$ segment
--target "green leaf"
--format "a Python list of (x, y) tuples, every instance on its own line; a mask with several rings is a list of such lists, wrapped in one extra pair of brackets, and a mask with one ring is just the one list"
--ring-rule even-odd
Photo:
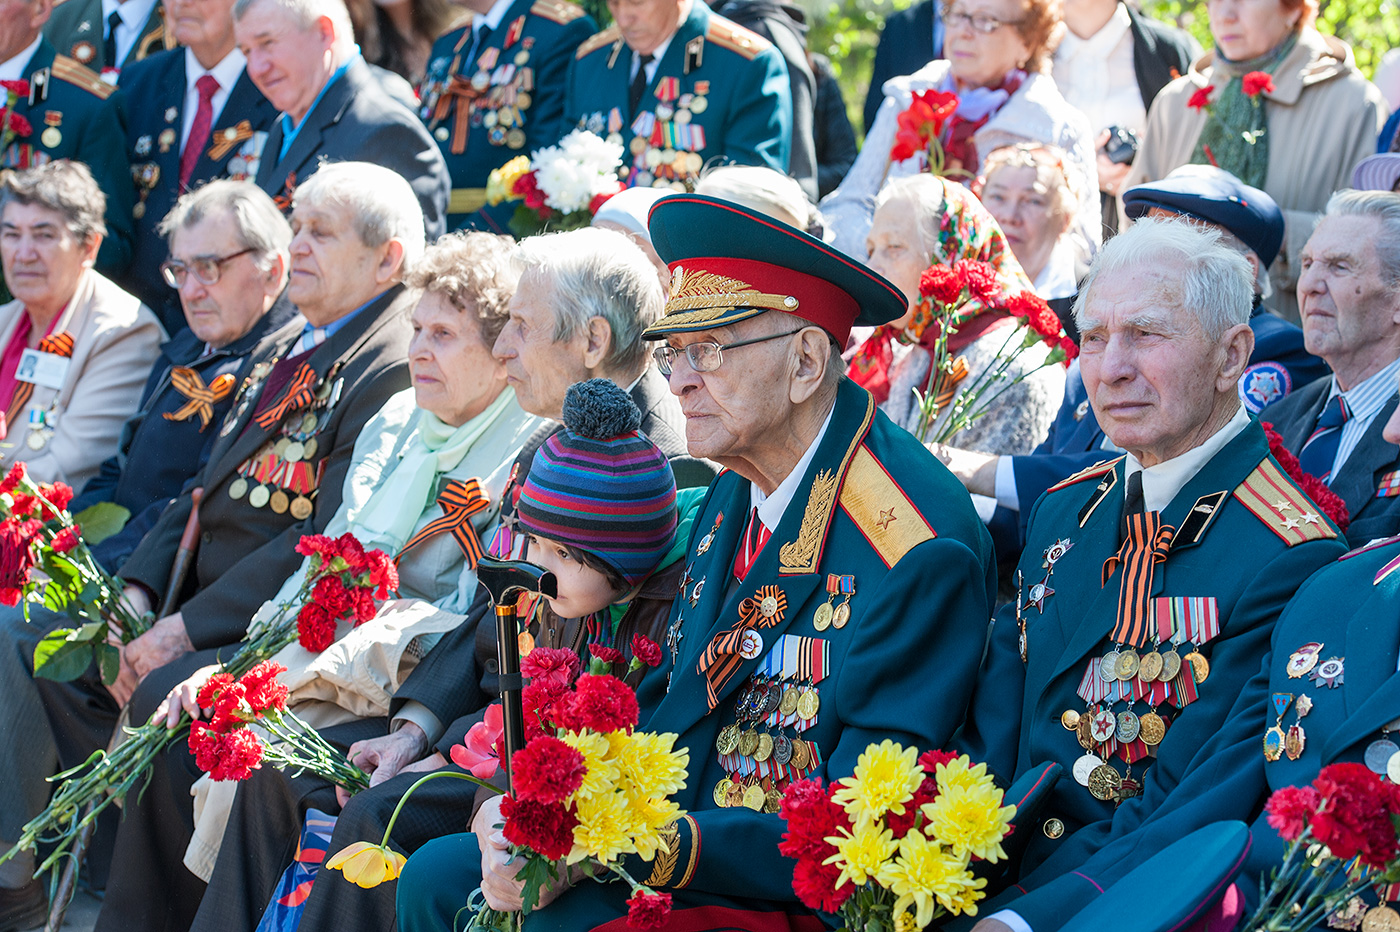
[(92, 658), (90, 642), (77, 639), (78, 631), (71, 629), (57, 629), (44, 637), (36, 648), (34, 658), (34, 676), (62, 682), (75, 679), (85, 671)]
[(73, 517), (74, 522), (81, 526), (83, 539), (91, 547), (121, 531), (132, 515), (127, 508), (111, 502), (99, 502), (83, 510)]
[(552, 880), (558, 878), (553, 863), (537, 855), (525, 856), (524, 865), (517, 875), (525, 882), (522, 893), (522, 914), (528, 914), (533, 911), (538, 903), (540, 891)]
[(95, 645), (95, 653), (103, 683), (109, 685), (115, 682), (120, 670), (120, 652), (118, 648), (111, 644), (104, 641)]

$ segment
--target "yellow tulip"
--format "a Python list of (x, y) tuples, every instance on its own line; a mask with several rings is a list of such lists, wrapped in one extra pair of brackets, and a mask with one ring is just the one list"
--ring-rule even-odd
[(346, 880), (366, 889), (374, 888), (384, 882), (397, 879), (406, 861), (404, 856), (384, 846), (363, 842), (356, 842), (338, 852), (325, 863), (326, 869), (343, 870)]

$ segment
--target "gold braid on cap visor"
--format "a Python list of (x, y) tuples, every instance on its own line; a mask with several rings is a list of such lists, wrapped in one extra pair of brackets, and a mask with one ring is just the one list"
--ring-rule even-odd
[(693, 271), (689, 272), (679, 266), (673, 270), (670, 296), (665, 304), (662, 321), (668, 327), (681, 326), (713, 320), (738, 308), (772, 309), (790, 312), (795, 311), (799, 303), (796, 297), (789, 295), (765, 294), (743, 281), (707, 272)]

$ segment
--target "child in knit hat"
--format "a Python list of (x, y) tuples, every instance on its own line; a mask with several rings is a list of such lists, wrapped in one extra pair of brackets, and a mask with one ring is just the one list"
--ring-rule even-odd
[(677, 587), (689, 526), (705, 490), (688, 488), (678, 495), (669, 461), (639, 429), (641, 413), (624, 390), (607, 379), (591, 379), (569, 387), (563, 406), (564, 428), (550, 437), (537, 451), (515, 508), (520, 528), (529, 538), (525, 558), (557, 575), (558, 593), (538, 615), (537, 645), (574, 648), (586, 665), (591, 655), (615, 660), (615, 673), (626, 669), (635, 632), (659, 643)]

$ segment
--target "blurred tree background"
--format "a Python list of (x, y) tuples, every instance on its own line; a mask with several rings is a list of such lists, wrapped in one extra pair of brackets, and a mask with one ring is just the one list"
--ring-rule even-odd
[[(850, 117), (859, 139), (862, 134), (862, 109), (881, 27), (889, 13), (908, 7), (912, 0), (795, 0), (806, 10), (810, 27), (809, 48), (814, 52), (827, 55), (839, 80)], [(1400, 0), (1319, 0), (1318, 29), (1337, 36), (1353, 47), (1359, 68), (1370, 78), (1386, 50), (1400, 45)], [(1146, 0), (1145, 9), (1154, 17), (1177, 24), (1191, 32), (1206, 49), (1211, 46), (1204, 0)]]

